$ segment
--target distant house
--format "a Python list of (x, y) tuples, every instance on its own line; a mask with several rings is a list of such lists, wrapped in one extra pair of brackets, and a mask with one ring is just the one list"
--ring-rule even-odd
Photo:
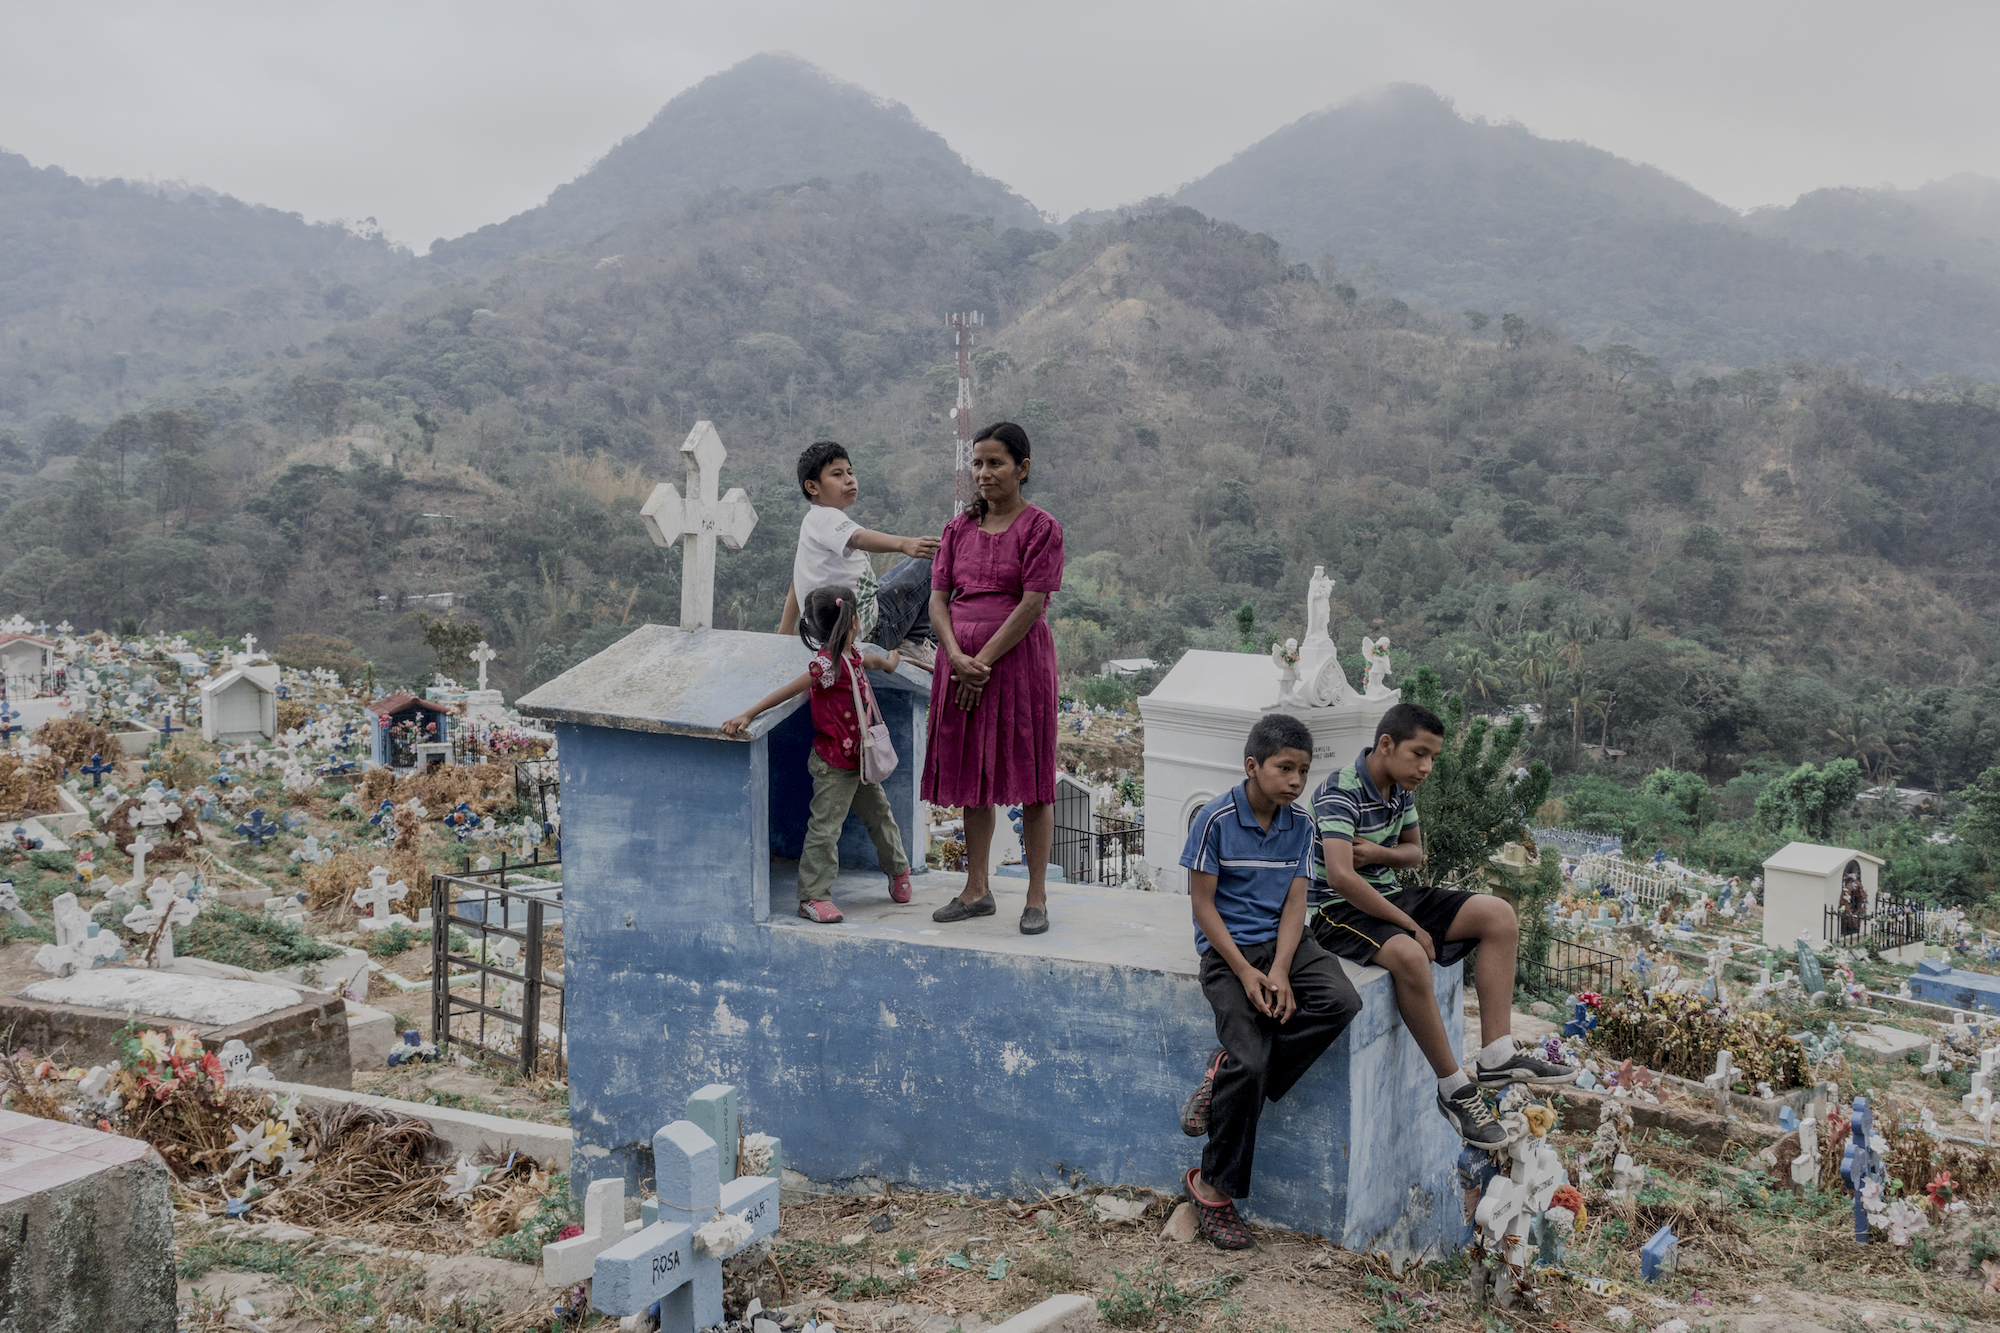
[(1115, 659), (1104, 662), (1100, 668), (1100, 676), (1129, 679), (1144, 671), (1157, 668), (1160, 664), (1149, 658)]

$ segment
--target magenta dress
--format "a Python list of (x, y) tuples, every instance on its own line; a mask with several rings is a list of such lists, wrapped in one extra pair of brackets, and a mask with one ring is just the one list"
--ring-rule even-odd
[[(927, 749), (920, 793), (935, 805), (970, 807), (1053, 803), (1056, 794), (1058, 678), (1054, 638), (1044, 615), (996, 664), (978, 705), (968, 713), (954, 703), (954, 680), (947, 654), (937, 654), (929, 708)], [(933, 589), (949, 594), (951, 627), (961, 652), (972, 657), (993, 637), (1027, 592), (1055, 593), (1062, 586), (1063, 533), (1055, 518), (1030, 504), (1003, 534), (986, 534), (964, 513), (946, 524), (932, 569)]]

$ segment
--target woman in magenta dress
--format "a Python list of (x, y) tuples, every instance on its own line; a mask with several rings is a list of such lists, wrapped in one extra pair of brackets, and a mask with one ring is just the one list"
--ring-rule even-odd
[(1019, 930), (1028, 935), (1048, 930), (1046, 873), (1053, 837), (1057, 762), (1057, 667), (1053, 636), (1043, 616), (1048, 597), (1062, 586), (1063, 530), (1053, 517), (1021, 496), (1031, 468), (1029, 438), (1019, 425), (1004, 422), (986, 427), (973, 442), (972, 469), (977, 499), (945, 526), (933, 567), (930, 621), (941, 649), (934, 665), (922, 796), (934, 805), (964, 807), (968, 875), (964, 893), (933, 913), (938, 922), (955, 922), (996, 912), (986, 872), (997, 806), (1020, 806), (1029, 885)]

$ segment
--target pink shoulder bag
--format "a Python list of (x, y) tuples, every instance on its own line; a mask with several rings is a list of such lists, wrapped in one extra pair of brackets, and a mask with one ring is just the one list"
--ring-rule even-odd
[(894, 772), (900, 762), (890, 738), (889, 729), (876, 708), (872, 688), (866, 692), (866, 703), (861, 683), (862, 668), (851, 660), (848, 665), (855, 703), (857, 726), (861, 739), (859, 762), (862, 778), (866, 782), (878, 785)]

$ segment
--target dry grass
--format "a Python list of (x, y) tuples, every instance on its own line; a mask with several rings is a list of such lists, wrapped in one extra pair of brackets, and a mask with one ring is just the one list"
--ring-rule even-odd
[(654, 484), (640, 467), (628, 468), (600, 452), (582, 456), (564, 454), (551, 461), (548, 467), (556, 476), (586, 490), (601, 503), (608, 505), (621, 498), (644, 500), (650, 495)]
[(64, 765), (73, 770), (79, 769), (95, 755), (107, 756), (115, 763), (120, 753), (109, 729), (81, 718), (61, 718), (49, 721), (34, 733), (34, 742), (48, 747)]
[(45, 756), (27, 762), (14, 755), (0, 755), (0, 818), (19, 818), (55, 811), (60, 800), (57, 795), (60, 766), (53, 757)]

